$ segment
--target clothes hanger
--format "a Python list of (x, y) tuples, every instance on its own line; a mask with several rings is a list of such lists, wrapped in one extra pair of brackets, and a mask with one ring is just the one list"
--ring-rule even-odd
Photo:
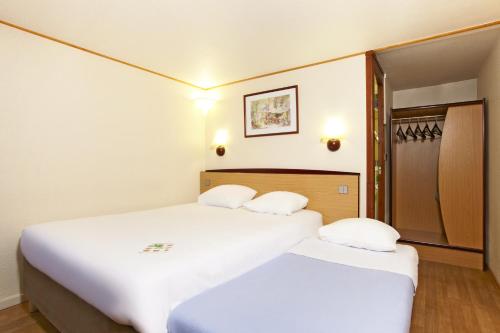
[(396, 133), (396, 135), (399, 139), (401, 141), (406, 141), (407, 138), (401, 127), (401, 121), (399, 121), (399, 124), (398, 129)]
[(435, 117), (435, 123), (431, 131), (434, 135), (441, 136), (442, 136), (442, 131), (437, 124), (437, 120)]
[(419, 125), (419, 121), (417, 118), (417, 125), (414, 132), (416, 135), (417, 136), (423, 139), (423, 141), (426, 137), (422, 130), (421, 129)]
[(417, 138), (417, 137), (413, 130), (412, 129), (410, 124), (410, 120), (408, 120), (408, 126), (405, 133), (407, 137), (412, 137), (415, 141)]
[(424, 137), (428, 137), (432, 139), (436, 138), (435, 137), (435, 136), (430, 129), (428, 123), (426, 119), (426, 123), (425, 126), (423, 130)]

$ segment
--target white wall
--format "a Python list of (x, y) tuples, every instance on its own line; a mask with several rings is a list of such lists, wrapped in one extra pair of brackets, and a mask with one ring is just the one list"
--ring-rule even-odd
[(193, 109), (189, 89), (176, 83), (0, 25), (0, 266), (0, 309), (16, 303), (20, 300), (18, 242), (22, 229), (27, 225), (53, 220), (145, 209), (195, 200), (199, 189), (198, 172), (204, 168), (204, 120), (200, 113)]
[[(207, 116), (206, 129), (206, 169), (231, 168), (285, 168), (316, 169), (361, 172), (361, 212), (364, 216), (366, 209), (366, 123), (365, 80), (365, 55), (326, 64), (254, 80), (218, 89), (221, 98)], [(243, 103), (243, 95), (287, 86), (299, 85), (299, 109), (300, 125), (299, 134), (249, 138), (244, 138)], [(328, 151), (325, 144), (319, 143), (325, 123), (332, 116), (342, 118), (347, 128), (346, 137), (339, 151), (335, 152)], [(217, 129), (228, 129), (229, 141), (225, 156), (219, 158), (210, 147)]]
[(477, 78), (468, 80), (455, 82), (432, 86), (410, 89), (394, 91), (393, 96), (393, 107), (398, 108), (429, 105), (442, 104), (456, 102), (469, 101), (477, 99)]
[(487, 244), (488, 248), (487, 257), (487, 261), (488, 265), (498, 281), (500, 282), (500, 179), (500, 38), (481, 68), (478, 80), (478, 97), (487, 99), (487, 169), (488, 199), (487, 210), (488, 222), (487, 235)]

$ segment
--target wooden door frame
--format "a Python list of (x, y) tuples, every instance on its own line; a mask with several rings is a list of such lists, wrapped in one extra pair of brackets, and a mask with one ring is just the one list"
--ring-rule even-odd
[[(374, 169), (374, 141), (373, 132), (374, 128), (373, 123), (373, 109), (374, 105), (373, 94), (373, 80), (374, 74), (382, 88), (381, 92), (379, 94), (378, 105), (380, 114), (379, 119), (378, 130), (379, 136), (383, 136), (381, 134), (380, 128), (384, 126), (385, 109), (384, 108), (384, 93), (385, 91), (383, 71), (377, 59), (374, 51), (369, 51), (365, 53), (366, 63), (366, 133), (367, 167), (366, 171), (367, 177), (366, 208), (366, 216), (370, 218), (376, 218), (375, 213), (374, 186), (375, 182)], [(382, 171), (381, 182), (383, 187), (385, 188), (385, 177), (385, 169), (384, 162), (382, 165)], [(384, 145), (381, 145), (380, 153), (383, 160), (385, 161), (385, 149)], [(385, 195), (385, 189), (382, 193)], [(385, 144), (385, 138), (381, 138), (383, 139)]]

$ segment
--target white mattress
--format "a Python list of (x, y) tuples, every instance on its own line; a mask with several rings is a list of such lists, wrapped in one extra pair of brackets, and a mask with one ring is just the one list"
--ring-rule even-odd
[(405, 275), (411, 278), (416, 291), (418, 283), (418, 264), (419, 260), (417, 251), (414, 247), (407, 245), (397, 244), (395, 251), (384, 252), (374, 251), (345, 246), (318, 239), (312, 238), (303, 241), (288, 252), (310, 257), (317, 259), (356, 267), (387, 271)]
[[(205, 290), (237, 276), (285, 252), (305, 238), (317, 235), (322, 219), (319, 213), (305, 210), (289, 216), (281, 216), (253, 213), (243, 209), (235, 210), (190, 204), (145, 211), (47, 223), (31, 226), (24, 230), (21, 239), (21, 250), (28, 262), (117, 322), (133, 326), (140, 332), (165, 332), (169, 312), (181, 302)], [(167, 253), (141, 253), (142, 249), (152, 243), (170, 243), (175, 244)]]

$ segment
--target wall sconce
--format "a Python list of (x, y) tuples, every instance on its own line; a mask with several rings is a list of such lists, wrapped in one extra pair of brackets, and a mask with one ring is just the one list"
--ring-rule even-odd
[(323, 136), (321, 138), (321, 143), (326, 143), (328, 150), (332, 151), (336, 151), (340, 149), (341, 145), (341, 140), (343, 139), (345, 132), (345, 127), (342, 121), (338, 119), (329, 119), (325, 125)]
[(225, 153), (225, 147), (227, 146), (228, 136), (227, 130), (221, 129), (223, 130), (218, 130), (215, 135), (213, 142), (213, 147), (215, 148), (217, 156), (223, 156)]
[(331, 152), (336, 151), (340, 148), (341, 144), (341, 141), (338, 139), (332, 138), (327, 141), (327, 147)]
[(203, 114), (207, 114), (210, 109), (212, 109), (218, 99), (218, 95), (216, 92), (207, 90), (199, 90), (194, 93), (193, 93), (192, 97), (195, 101), (196, 107), (202, 110)]

